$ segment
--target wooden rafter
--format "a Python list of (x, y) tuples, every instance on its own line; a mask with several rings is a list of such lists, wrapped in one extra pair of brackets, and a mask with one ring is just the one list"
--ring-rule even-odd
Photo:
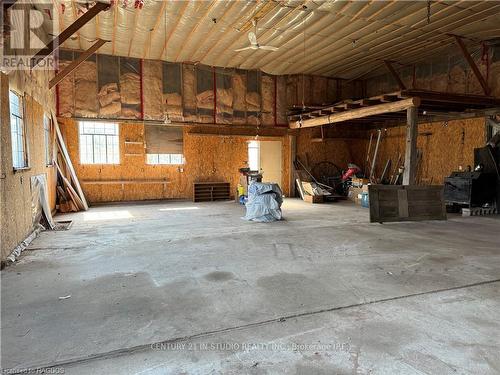
[(61, 81), (68, 75), (72, 72), (89, 57), (98, 50), (101, 46), (108, 41), (100, 39), (91, 46), (91, 47), (79, 55), (79, 57), (66, 66), (62, 71), (58, 72), (56, 76), (50, 80), (49, 85), (49, 90)]
[(152, 38), (158, 29), (160, 22), (164, 17), (165, 19), (165, 10), (167, 3), (167, 1), (162, 1), (162, 4), (155, 23), (149, 34), (148, 38), (148, 42), (145, 45), (143, 53), (143, 59), (146, 59), (150, 49), (151, 48)]
[(197, 30), (200, 26), (205, 20), (205, 19), (210, 13), (213, 9), (218, 3), (218, 1), (214, 0), (209, 4), (209, 5), (204, 13), (189, 33), (184, 39), (182, 45), (182, 46), (178, 51), (174, 59), (174, 61), (178, 61), (179, 56), (181, 56), (186, 46), (188, 46), (189, 42), (190, 42), (192, 37), (195, 35)]
[(64, 41), (65, 41), (97, 15), (100, 12), (108, 8), (109, 4), (98, 2), (96, 4), (80, 17), (76, 20), (56, 37), (49, 42), (45, 48), (41, 50), (32, 58), (31, 62), (31, 66), (34, 67), (44, 58), (60, 47)]
[[(208, 33), (204, 36), (203, 40), (205, 41), (210, 39), (211, 35), (216, 31), (214, 30), (218, 30), (221, 24), (223, 24), (223, 20), (226, 15), (230, 11), (234, 8), (234, 6), (238, 4), (238, 1), (233, 1), (227, 6), (222, 15), (217, 18), (216, 22)], [(192, 61), (193, 60), (193, 56), (188, 56), (188, 60)], [(195, 51), (195, 55), (194, 56), (196, 56), (197, 51)], [(201, 61), (201, 58), (198, 60)]]
[[(282, 25), (286, 26), (286, 21), (295, 14), (293, 13), (299, 11), (298, 16), (305, 11), (302, 8), (302, 4), (299, 4), (289, 11), (268, 29), (258, 35), (258, 40), (263, 44), (269, 44), (276, 38), (274, 37), (270, 39), (265, 37), (270, 33), (274, 34), (277, 29)], [(228, 61), (228, 65), (236, 64), (242, 60), (248, 63), (246, 60), (249, 57), (244, 54), (237, 53)], [(250, 58), (251, 62), (255, 60), (255, 56), (251, 56)], [(248, 43), (247, 39), (243, 44)], [(303, 35), (303, 32), (300, 32), (300, 35)], [(297, 21), (297, 23), (301, 23), (301, 21)], [(258, 53), (253, 55), (259, 55)]]
[[(380, 31), (388, 27), (383, 25), (377, 33), (378, 35), (368, 42), (366, 40), (363, 48), (376, 48), (381, 50), (383, 55), (386, 51), (389, 46), (400, 52), (403, 44), (407, 44), (411, 37), (415, 34), (423, 39), (434, 33), (434, 30), (427, 31), (423, 31), (419, 29), (413, 29), (410, 33), (406, 33), (407, 38), (398, 44), (395, 40), (400, 39), (404, 39), (405, 35), (401, 34), (403, 30), (410, 26), (400, 25), (399, 28), (388, 33), (381, 33)], [(313, 71), (313, 73), (322, 74), (333, 70), (334, 61), (330, 55), (338, 55), (340, 51), (336, 48), (335, 52), (323, 53), (324, 57), (321, 61), (325, 61), (326, 62), (319, 68)], [(361, 51), (348, 57), (354, 61), (358, 62), (366, 57), (364, 53)], [(449, 10), (449, 8), (445, 8), (433, 14), (435, 16)], [(440, 21), (445, 20), (455, 15), (454, 13), (444, 16)], [(378, 55), (374, 57), (373, 53), (367, 58), (371, 58), (372, 60), (381, 59)], [(414, 12), (399, 19), (399, 21), (403, 20), (414, 15)], [(345, 65), (346, 60), (340, 53), (342, 62), (338, 64)], [(342, 49), (349, 49), (348, 45), (342, 47)], [(443, 31), (440, 35), (446, 36), (446, 32)], [(436, 2), (432, 2), (431, 7), (438, 3)], [(444, 27), (440, 27), (438, 31), (442, 29)], [(373, 17), (369, 17), (370, 21)], [(382, 55), (386, 58), (388, 56)]]
[[(165, 53), (168, 44), (171, 38), (180, 22), (183, 18), (186, 10), (190, 3), (189, 1), (186, 1), (178, 17), (176, 22), (173, 27), (169, 35), (165, 35), (165, 40), (163, 48), (161, 53), (159, 57), (159, 59), (163, 59), (162, 58)], [(165, 29), (165, 33), (167, 32)]]
[(131, 50), (135, 36), (137, 32), (137, 24), (139, 16), (139, 14), (142, 14), (142, 12), (139, 12), (138, 9), (135, 9), (134, 12), (134, 17), (133, 28), (130, 40), (129, 45), (127, 56), (130, 57)]
[(471, 69), (482, 87), (485, 95), (490, 95), (490, 90), (488, 84), (481, 73), (474, 60), (469, 53), (461, 37), (454, 35), (455, 40), (468, 64)]
[(390, 61), (386, 60), (384, 60), (384, 64), (385, 64), (389, 72), (397, 83), (400, 89), (402, 90), (406, 90), (406, 87), (404, 83), (396, 70), (395, 70)]
[[(215, 48), (220, 45), (216, 43), (215, 43), (200, 57), (200, 61), (201, 61), (212, 52), (214, 48)], [(232, 24), (228, 26), (228, 30), (231, 30), (236, 28), (236, 26), (240, 21), (240, 19), (238, 17)], [(254, 11), (261, 3), (257, 3), (256, 1), (254, 8)], [(235, 37), (231, 43), (230, 41), (231, 46), (234, 42), (234, 41), (238, 39), (238, 37), (236, 39)]]
[(113, 22), (112, 44), (112, 55), (115, 55), (116, 35), (117, 27), (118, 23), (118, 19), (119, 7), (115, 5), (114, 7)]
[[(371, 48), (373, 44), (373, 52), (367, 55), (362, 52), (357, 53), (352, 55), (347, 58), (341, 54), (342, 57), (332, 61), (330, 56), (329, 63), (324, 64), (322, 69), (317, 69), (312, 73), (319, 74), (329, 74), (332, 72), (339, 74), (338, 68), (342, 68), (342, 71), (349, 71), (366, 64), (369, 61), (375, 61), (384, 58), (389, 58), (393, 55), (401, 55), (401, 50), (409, 46), (414, 47), (416, 41), (419, 41), (422, 47), (426, 45), (433, 31), (429, 31), (423, 34), (419, 34), (420, 30), (412, 30), (411, 32), (400, 36), (389, 38), (387, 37), (395, 33), (394, 32), (384, 35), (371, 41), (363, 47)], [(437, 29), (444, 31), (437, 37), (446, 42), (450, 37), (446, 32), (445, 27), (447, 30), (465, 22), (477, 22), (484, 17), (484, 13), (491, 12), (491, 8), (463, 17), (463, 20), (452, 21)], [(451, 14), (441, 19), (444, 20), (455, 15)], [(379, 39), (385, 37), (388, 39), (381, 43)], [(341, 51), (337, 50), (334, 54), (337, 54)], [(327, 59), (331, 53), (325, 56)]]

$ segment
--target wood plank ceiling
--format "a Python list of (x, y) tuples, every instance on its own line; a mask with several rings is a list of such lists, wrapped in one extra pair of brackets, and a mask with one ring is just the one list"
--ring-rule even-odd
[[(197, 62), (213, 66), (259, 69), (272, 74), (306, 73), (345, 78), (356, 78), (384, 67), (383, 60), (392, 60), (402, 64), (413, 63), (448, 50), (455, 42), (452, 34), (464, 37), (467, 43), (475, 43), (500, 37), (500, 2), (496, 1), (354, 1), (291, 0), (283, 1), (170, 1), (144, 0), (143, 9), (134, 9), (134, 0), (127, 0), (128, 6), (123, 8), (123, 0), (115, 0), (116, 4), (83, 27), (76, 36), (64, 43), (63, 47), (76, 50), (88, 49), (98, 37), (112, 41), (100, 48), (99, 53), (180, 62)], [(85, 8), (85, 4), (76, 0), (58, 0), (55, 18), (59, 23), (58, 28), (62, 30), (74, 21)], [(249, 45), (247, 34), (254, 29), (251, 21), (257, 17), (257, 36), (259, 44), (279, 47), (279, 51), (248, 50), (239, 53), (234, 50)]]

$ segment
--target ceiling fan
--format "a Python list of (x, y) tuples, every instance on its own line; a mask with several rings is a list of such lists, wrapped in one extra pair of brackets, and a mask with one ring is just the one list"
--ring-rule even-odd
[(254, 32), (250, 31), (248, 34), (248, 38), (250, 42), (250, 46), (234, 50), (237, 52), (248, 50), (258, 50), (258, 49), (270, 51), (274, 51), (278, 50), (278, 47), (271, 46), (261, 45), (258, 43), (256, 34), (257, 32), (257, 20), (253, 18), (252, 23), (253, 25), (255, 30)]

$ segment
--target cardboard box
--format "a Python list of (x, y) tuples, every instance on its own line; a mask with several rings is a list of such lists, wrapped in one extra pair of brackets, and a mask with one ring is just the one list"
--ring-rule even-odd
[(369, 180), (365, 178), (358, 178), (354, 177), (353, 179), (352, 177), (352, 186), (355, 187), (361, 187), (368, 184), (369, 182)]
[(358, 204), (361, 204), (361, 195), (363, 191), (362, 188), (356, 187), (350, 187), (348, 193), (348, 199)]
[(304, 195), (304, 201), (310, 203), (323, 203), (324, 201), (324, 196), (322, 195), (315, 195), (317, 196), (307, 195), (308, 194)]

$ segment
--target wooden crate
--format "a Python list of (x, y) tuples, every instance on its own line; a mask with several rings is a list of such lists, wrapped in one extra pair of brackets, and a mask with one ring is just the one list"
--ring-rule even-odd
[(195, 182), (193, 185), (193, 201), (196, 202), (212, 201), (223, 200), (230, 200), (230, 183), (224, 182)]
[(443, 194), (443, 186), (410, 186), (388, 185), (369, 185), (370, 219), (371, 222), (420, 221), (418, 220), (446, 220), (446, 211)]

